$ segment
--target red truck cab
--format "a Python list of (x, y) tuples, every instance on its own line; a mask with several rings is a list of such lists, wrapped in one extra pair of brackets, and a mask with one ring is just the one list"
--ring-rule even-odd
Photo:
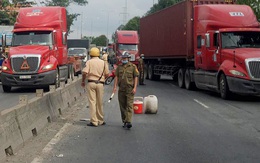
[(115, 34), (115, 50), (117, 61), (120, 62), (120, 59), (123, 52), (126, 51), (130, 53), (131, 55), (130, 61), (135, 64), (138, 65), (139, 53), (139, 39), (137, 31), (126, 31), (128, 30), (123, 31), (118, 30)]
[[(222, 98), (226, 98), (231, 92), (241, 94), (260, 94), (260, 57), (259, 53), (260, 43), (260, 33), (259, 24), (254, 13), (250, 7), (245, 5), (221, 5), (199, 5), (194, 7), (194, 37), (194, 41), (194, 45), (195, 67), (195, 75), (194, 75), (197, 87), (202, 88), (209, 83), (205, 81), (211, 81), (210, 85), (217, 86), (221, 94)], [(206, 77), (200, 74), (205, 73), (205, 71), (217, 72), (215, 77), (209, 75)], [(207, 12), (207, 14), (203, 13)]]
[(55, 84), (58, 88), (61, 81), (67, 81), (69, 68), (67, 62), (67, 33), (66, 10), (64, 7), (32, 7), (28, 8), (20, 8), (14, 27), (13, 32), (12, 44), (9, 50), (8, 58), (4, 61), (2, 66), (3, 70), (1, 75), (2, 85), (4, 92), (9, 92), (12, 87), (44, 86)]

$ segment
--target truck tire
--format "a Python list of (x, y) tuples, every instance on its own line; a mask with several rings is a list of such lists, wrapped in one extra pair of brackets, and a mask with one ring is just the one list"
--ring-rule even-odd
[(160, 75), (155, 75), (154, 72), (154, 65), (150, 64), (148, 68), (148, 73), (150, 81), (151, 80), (157, 80), (155, 81), (160, 80)]
[(70, 77), (69, 77), (73, 82), (75, 74), (73, 69), (71, 69), (69, 75), (70, 73)]
[(2, 84), (3, 91), (6, 92), (10, 92), (11, 90), (11, 86), (3, 85)]
[(221, 98), (226, 100), (230, 98), (230, 95), (231, 93), (229, 89), (225, 74), (222, 73), (220, 76), (219, 82), (219, 86)]
[(185, 82), (184, 80), (185, 86), (185, 88), (188, 90), (192, 90), (194, 87), (194, 82), (191, 81), (190, 70), (188, 69), (186, 69), (184, 78)]
[(60, 74), (58, 69), (56, 70), (56, 74), (55, 83), (54, 84), (56, 88), (59, 88), (60, 86)]
[(148, 71), (149, 65), (147, 64), (145, 64), (145, 71), (144, 69), (145, 75), (145, 79), (149, 79), (149, 71), (148, 73), (149, 69)]
[(151, 80), (153, 79), (153, 66), (154, 65), (150, 64), (148, 66), (148, 72), (147, 70), (148, 75), (148, 79)]
[(184, 78), (185, 70), (186, 69), (180, 68), (178, 72), (178, 85), (180, 88), (184, 88), (185, 84), (184, 83)]
[(74, 79), (74, 75), (75, 77), (73, 69), (71, 64), (69, 64), (68, 67), (68, 78), (72, 80), (73, 82)]

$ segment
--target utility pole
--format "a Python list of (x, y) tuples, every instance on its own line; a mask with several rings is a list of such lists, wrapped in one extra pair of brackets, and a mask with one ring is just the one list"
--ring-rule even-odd
[(106, 45), (107, 47), (109, 42), (108, 36), (108, 32), (109, 22), (109, 15), (110, 13), (108, 11), (107, 18), (107, 33), (106, 38), (107, 36)]
[(128, 16), (127, 9), (127, 0), (125, 0), (125, 3), (124, 12), (120, 14), (124, 15), (123, 16), (123, 25), (125, 25), (127, 21), (127, 14)]
[(124, 26), (126, 24), (127, 20), (127, 13), (128, 15), (127, 10), (127, 0), (125, 0), (125, 8), (124, 21)]
[(82, 40), (82, 24), (83, 12), (81, 15), (81, 37), (80, 37)]

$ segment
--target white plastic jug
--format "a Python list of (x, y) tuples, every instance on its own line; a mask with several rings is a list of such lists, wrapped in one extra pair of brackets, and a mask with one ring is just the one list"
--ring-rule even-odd
[(154, 95), (150, 95), (144, 98), (144, 104), (143, 102), (144, 106), (144, 113), (147, 114), (156, 114), (158, 111), (158, 100), (156, 96)]

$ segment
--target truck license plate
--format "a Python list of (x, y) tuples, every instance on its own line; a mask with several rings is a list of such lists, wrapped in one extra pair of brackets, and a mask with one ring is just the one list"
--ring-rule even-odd
[(31, 79), (31, 75), (22, 75), (18, 77), (21, 79)]

